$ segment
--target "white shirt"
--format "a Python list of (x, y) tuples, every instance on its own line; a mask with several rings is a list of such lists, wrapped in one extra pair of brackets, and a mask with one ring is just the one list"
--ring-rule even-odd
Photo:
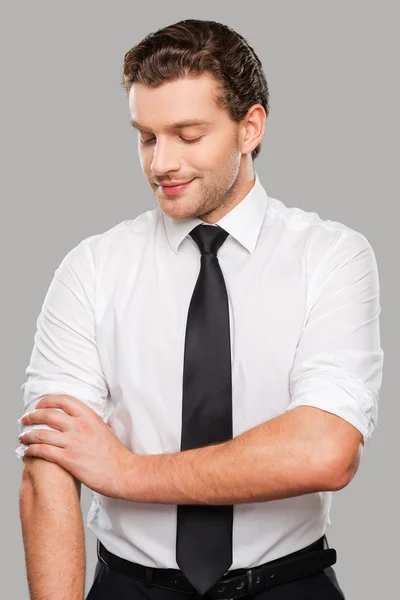
[[(299, 405), (314, 406), (335, 414), (357, 427), (367, 442), (376, 426), (383, 359), (379, 330), (379, 283), (375, 256), (365, 236), (340, 223), (321, 219), (316, 213), (286, 206), (279, 200), (268, 196), (256, 173), (255, 184), (246, 197), (217, 223), (230, 233), (217, 253), (228, 291), (231, 333), (234, 437)], [(22, 389), (25, 414), (45, 395), (60, 392), (76, 397), (103, 417), (130, 450), (141, 455), (180, 452), (183, 357), (187, 312), (200, 267), (200, 250), (188, 233), (203, 221), (198, 218), (175, 220), (165, 215), (158, 207), (83, 240), (68, 253), (57, 268), (38, 318), (33, 350)], [(232, 569), (256, 566), (303, 548), (323, 536), (330, 523), (331, 492), (318, 492), (278, 500), (234, 505)], [(86, 524), (109, 551), (126, 559), (151, 567), (179, 569), (175, 557), (176, 527), (176, 505), (132, 502), (111, 498), (94, 493)], [(36, 428), (52, 429), (46, 424), (23, 426), (18, 422), (19, 432)], [(15, 452), (21, 458), (26, 447), (21, 443)]]

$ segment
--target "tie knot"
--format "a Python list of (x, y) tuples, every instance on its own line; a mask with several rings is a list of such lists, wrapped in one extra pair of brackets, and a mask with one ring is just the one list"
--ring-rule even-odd
[(206, 253), (210, 253), (217, 255), (219, 249), (227, 238), (229, 234), (226, 230), (218, 226), (213, 226), (200, 224), (193, 229), (189, 234), (194, 240), (198, 246), (202, 255)]

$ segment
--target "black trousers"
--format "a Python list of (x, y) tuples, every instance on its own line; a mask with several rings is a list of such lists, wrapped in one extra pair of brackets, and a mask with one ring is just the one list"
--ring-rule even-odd
[[(145, 583), (139, 580), (111, 569), (109, 566), (98, 560), (95, 571), (93, 583), (85, 600), (192, 600), (209, 599), (207, 595), (203, 596), (166, 589), (155, 586), (147, 587)], [(338, 583), (335, 571), (332, 566), (325, 569), (316, 575), (276, 586), (256, 593), (252, 596), (243, 596), (241, 600), (344, 600), (345, 596)]]

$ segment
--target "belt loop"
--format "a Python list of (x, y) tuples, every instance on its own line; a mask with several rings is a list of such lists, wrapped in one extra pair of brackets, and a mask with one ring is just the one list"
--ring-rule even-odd
[(255, 591), (253, 587), (254, 583), (253, 576), (253, 569), (251, 568), (246, 571), (247, 585), (247, 595), (254, 595)]
[(97, 556), (99, 561), (100, 561), (107, 566), (109, 566), (108, 565), (104, 559), (101, 555), (101, 547), (103, 547), (99, 539), (97, 539)]
[(145, 569), (145, 583), (146, 587), (152, 587), (153, 583), (153, 568), (151, 567), (146, 566)]

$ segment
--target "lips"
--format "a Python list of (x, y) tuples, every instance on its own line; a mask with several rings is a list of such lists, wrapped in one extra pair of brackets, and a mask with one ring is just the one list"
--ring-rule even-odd
[(170, 185), (160, 186), (162, 190), (165, 195), (173, 195), (181, 192), (185, 190), (190, 184), (194, 179), (187, 182), (181, 184), (175, 185)]
[(183, 185), (190, 182), (190, 180), (188, 181), (183, 182), (179, 182), (172, 184), (159, 184), (163, 187), (179, 187), (177, 186)]

